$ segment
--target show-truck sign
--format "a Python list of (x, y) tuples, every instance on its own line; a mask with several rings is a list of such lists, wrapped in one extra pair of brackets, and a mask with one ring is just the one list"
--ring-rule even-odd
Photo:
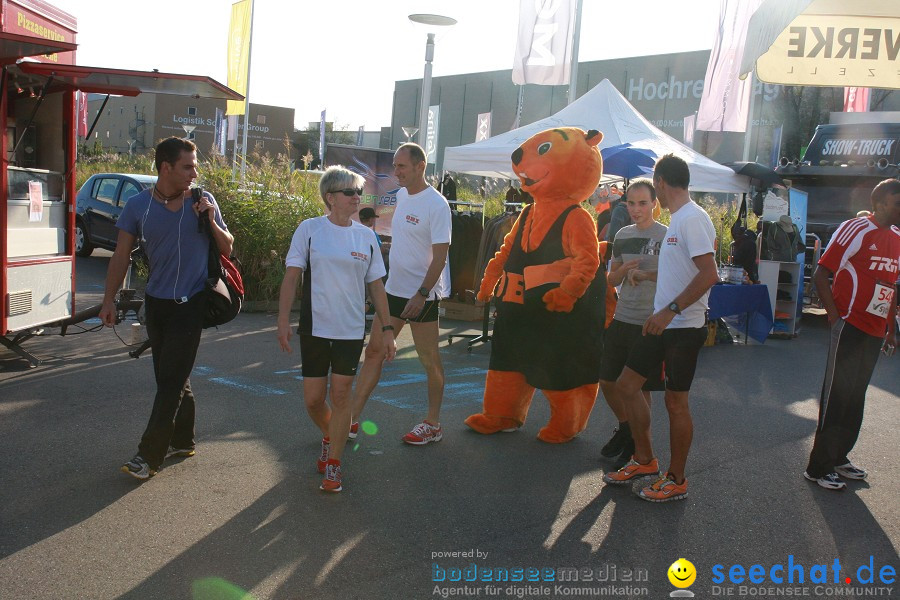
[(858, 124), (860, 125), (821, 126), (803, 159), (809, 160), (811, 165), (815, 166), (826, 160), (828, 164), (853, 162), (860, 166), (885, 160), (890, 164), (896, 164), (900, 156), (900, 125), (892, 124)]
[(387, 150), (328, 143), (325, 157), (327, 166), (341, 165), (361, 175), (365, 180), (363, 196), (360, 203), (360, 209), (367, 206), (374, 208), (377, 216), (375, 230), (380, 235), (391, 236), (391, 220), (395, 210), (399, 185), (393, 174), (393, 151)]

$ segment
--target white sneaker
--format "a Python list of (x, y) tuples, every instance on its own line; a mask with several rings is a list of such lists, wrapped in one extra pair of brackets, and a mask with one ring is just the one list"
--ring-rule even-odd
[(834, 467), (837, 474), (846, 479), (863, 480), (867, 478), (868, 473), (863, 469), (859, 468), (848, 462), (846, 464)]
[(819, 478), (815, 478), (811, 476), (806, 472), (803, 473), (804, 477), (808, 480), (816, 482), (821, 487), (831, 490), (840, 491), (846, 488), (846, 484), (842, 481), (840, 479), (837, 473), (831, 473)]

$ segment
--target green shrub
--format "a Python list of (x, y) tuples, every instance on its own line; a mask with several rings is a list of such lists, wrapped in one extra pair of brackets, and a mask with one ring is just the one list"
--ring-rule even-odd
[[(284, 261), (295, 229), (304, 219), (324, 214), (318, 190), (318, 177), (301, 171), (291, 171), (290, 162), (285, 155), (274, 157), (254, 155), (249, 158), (246, 174), (246, 186), (232, 179), (232, 163), (220, 155), (214, 155), (201, 161), (199, 184), (213, 194), (220, 206), (229, 229), (235, 238), (234, 253), (241, 264), (246, 300), (277, 300), (281, 280), (285, 271)], [(76, 170), (78, 187), (93, 173), (108, 172), (155, 173), (151, 152), (146, 155), (100, 155), (80, 158)]]

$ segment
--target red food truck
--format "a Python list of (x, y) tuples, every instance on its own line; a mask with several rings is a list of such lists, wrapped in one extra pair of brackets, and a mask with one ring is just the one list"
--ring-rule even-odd
[(41, 0), (3, 0), (0, 4), (0, 127), (0, 156), (3, 162), (0, 172), (0, 297), (4, 300), (0, 316), (0, 344), (25, 358), (34, 366), (41, 362), (21, 346), (45, 325), (73, 320), (75, 301), (75, 180), (77, 111), (76, 92), (132, 96), (145, 92), (207, 98), (240, 100), (244, 97), (209, 77), (81, 66), (75, 65), (76, 18)]

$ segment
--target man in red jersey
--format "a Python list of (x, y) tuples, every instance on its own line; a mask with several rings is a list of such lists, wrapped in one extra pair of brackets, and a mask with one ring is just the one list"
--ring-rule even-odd
[(871, 195), (873, 214), (849, 220), (841, 224), (832, 237), (813, 277), (816, 288), (826, 310), (831, 330), (830, 346), (820, 401), (818, 424), (813, 447), (804, 476), (825, 489), (842, 490), (847, 486), (842, 479), (862, 480), (868, 476), (866, 471), (853, 465), (847, 457), (858, 437), (863, 417), (866, 391), (881, 347), (889, 356), (896, 344), (896, 324), (897, 299), (895, 291), (900, 263), (900, 180), (889, 179), (877, 184)]

